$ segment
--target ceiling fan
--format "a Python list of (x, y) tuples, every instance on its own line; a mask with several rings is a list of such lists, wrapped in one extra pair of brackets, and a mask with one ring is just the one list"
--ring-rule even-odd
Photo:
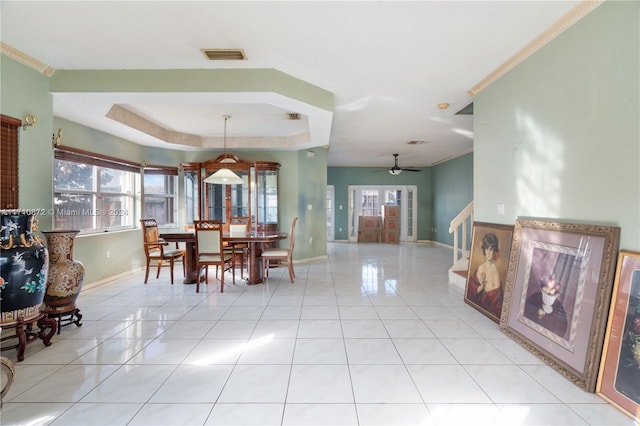
[(400, 154), (395, 153), (394, 155), (393, 153), (394, 159), (394, 165), (387, 171), (391, 174), (394, 175), (398, 175), (403, 171), (416, 172), (420, 172), (421, 170), (420, 169), (405, 167), (400, 167), (398, 164), (398, 155)]

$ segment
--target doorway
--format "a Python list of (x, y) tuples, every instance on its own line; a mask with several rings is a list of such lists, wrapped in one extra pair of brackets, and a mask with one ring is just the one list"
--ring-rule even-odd
[(417, 186), (413, 185), (399, 186), (350, 185), (348, 188), (349, 194), (349, 203), (348, 240), (351, 242), (357, 242), (358, 236), (358, 218), (361, 216), (380, 216), (384, 218), (384, 211), (383, 206), (400, 206), (400, 227), (399, 242), (415, 242), (417, 234), (417, 219), (416, 215), (417, 207)]

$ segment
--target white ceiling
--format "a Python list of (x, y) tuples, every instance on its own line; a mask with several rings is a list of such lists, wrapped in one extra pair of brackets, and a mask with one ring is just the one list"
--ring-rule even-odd
[[(229, 147), (243, 148), (242, 138), (262, 138), (267, 149), (269, 138), (285, 138), (309, 131), (310, 138), (305, 148), (329, 145), (328, 162), (330, 166), (392, 166), (394, 153), (400, 153), (400, 166), (427, 166), (473, 149), (473, 116), (454, 114), (473, 101), (468, 91), (581, 2), (577, 1), (280, 1), (1, 1), (1, 39), (4, 44), (56, 70), (93, 69), (171, 69), (272, 68), (333, 93), (334, 97), (333, 115), (309, 129), (309, 121), (318, 122), (310, 111), (299, 123), (282, 119), (291, 105), (268, 97), (230, 99), (224, 96), (199, 96), (175, 93), (164, 96), (93, 94), (54, 94), (54, 115), (146, 145), (182, 148), (104, 117), (113, 104), (119, 104), (161, 127), (217, 140), (223, 135), (223, 114), (232, 115), (227, 128)], [(244, 48), (247, 61), (206, 61), (201, 48)], [(445, 111), (436, 107), (442, 101), (451, 104)], [(408, 141), (425, 141), (421, 144), (408, 145)]]

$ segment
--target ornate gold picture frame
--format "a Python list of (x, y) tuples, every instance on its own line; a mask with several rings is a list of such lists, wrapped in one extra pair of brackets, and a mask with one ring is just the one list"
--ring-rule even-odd
[(605, 338), (605, 342), (596, 391), (599, 395), (635, 420), (637, 424), (640, 420), (640, 252), (621, 251), (618, 260)]
[(500, 327), (503, 332), (583, 389), (594, 393), (596, 384), (612, 287), (621, 228), (608, 226), (576, 224), (532, 219), (518, 219), (515, 226), (507, 276)]

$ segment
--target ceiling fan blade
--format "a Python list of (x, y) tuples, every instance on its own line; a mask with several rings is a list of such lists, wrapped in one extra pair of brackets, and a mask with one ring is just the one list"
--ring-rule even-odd
[(393, 154), (394, 160), (394, 164), (391, 168), (387, 168), (379, 170), (372, 170), (371, 173), (375, 173), (386, 172), (393, 174), (391, 175), (396, 175), (400, 174), (400, 172), (404, 171), (415, 172), (419, 172), (423, 170), (409, 167), (405, 168), (401, 167), (398, 166), (398, 154)]

